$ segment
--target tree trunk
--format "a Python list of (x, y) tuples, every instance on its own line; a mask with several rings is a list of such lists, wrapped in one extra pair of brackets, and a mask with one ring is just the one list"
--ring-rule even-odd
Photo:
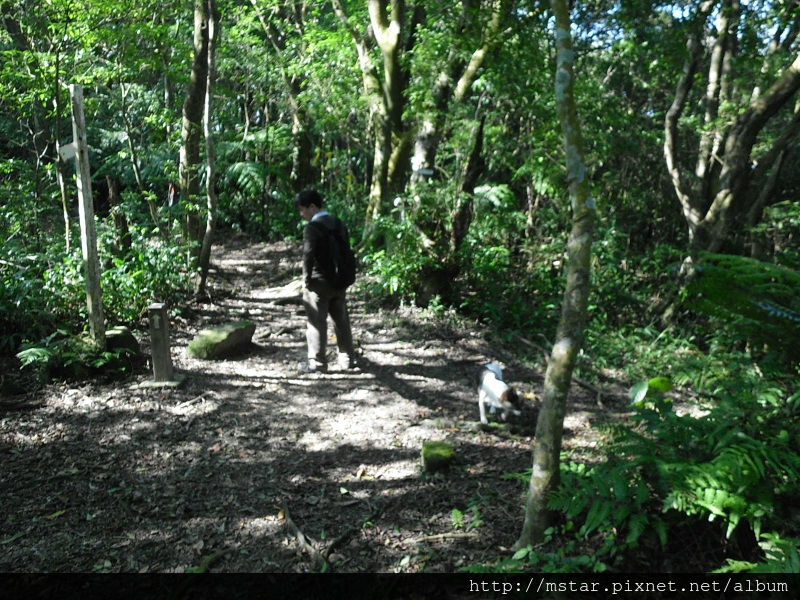
[(140, 196), (146, 201), (151, 218), (156, 229), (162, 237), (166, 239), (167, 233), (163, 228), (158, 213), (158, 207), (152, 197), (147, 192), (143, 177), (141, 172), (139, 156), (134, 140), (134, 128), (131, 122), (128, 109), (127, 96), (128, 90), (124, 82), (121, 79), (118, 83), (120, 91), (120, 108), (122, 119), (126, 134), (130, 158), (134, 176)]
[(568, 0), (551, 0), (556, 26), (557, 61), (555, 83), (555, 92), (563, 134), (569, 190), (573, 216), (568, 248), (567, 278), (561, 316), (545, 378), (542, 408), (537, 423), (533, 453), (533, 465), (523, 528), (516, 547), (531, 546), (541, 542), (550, 523), (550, 513), (547, 506), (548, 496), (559, 483), (560, 456), (563, 433), (563, 423), (572, 375), (583, 342), (590, 287), (591, 248), (595, 229), (596, 209), (584, 160), (584, 143), (574, 95), (574, 68), (575, 54), (572, 48), (571, 29)]
[[(368, 0), (371, 30), (380, 50), (383, 64), (382, 77), (371, 58), (367, 41), (360, 31), (352, 24), (340, 0), (332, 0), (333, 8), (354, 40), (359, 57), (365, 94), (369, 105), (373, 134), (375, 139), (372, 178), (365, 222), (365, 237), (372, 234), (370, 224), (389, 211), (394, 195), (402, 192), (405, 185), (411, 148), (409, 133), (403, 119), (406, 102), (405, 96), (409, 78), (408, 70), (401, 64), (401, 55), (404, 48), (410, 48), (413, 44), (414, 23), (408, 28), (411, 32), (404, 47), (402, 38), (406, 25), (406, 8), (404, 0)], [(422, 16), (421, 8), (414, 12), (414, 22)]]
[(486, 117), (480, 121), (467, 165), (464, 172), (464, 176), (460, 192), (453, 215), (453, 222), (450, 240), (450, 250), (454, 263), (458, 260), (457, 256), (466, 237), (474, 216), (474, 195), (476, 186), (485, 168), (485, 161), (483, 155), (484, 136)]
[(719, 251), (729, 232), (733, 221), (748, 211), (750, 204), (744, 197), (752, 182), (753, 166), (754, 161), (752, 155), (759, 134), (773, 116), (790, 101), (800, 88), (800, 54), (776, 82), (763, 96), (756, 98), (745, 112), (735, 121), (727, 138), (724, 157), (719, 177), (719, 189), (703, 219), (696, 230), (695, 243), (695, 250)]
[(116, 237), (113, 247), (113, 251), (116, 257), (121, 258), (125, 258), (131, 249), (131, 235), (126, 216), (124, 214), (121, 209), (122, 201), (119, 189), (119, 184), (118, 180), (110, 175), (106, 175), (106, 181), (108, 189), (108, 195), (110, 210), (116, 232)]
[(213, 96), (215, 87), (217, 71), (216, 64), (216, 50), (221, 30), (221, 17), (216, 0), (206, 0), (208, 13), (208, 50), (207, 83), (205, 87), (204, 130), (206, 149), (206, 225), (199, 254), (198, 265), (198, 275), (195, 292), (197, 296), (205, 296), (208, 273), (210, 265), (211, 248), (217, 220), (218, 200), (215, 189), (216, 177), (216, 156), (213, 135)]
[[(706, 31), (704, 26), (717, 4), (716, 0), (705, 0), (698, 11), (683, 74), (677, 86), (673, 102), (666, 115), (664, 152), (667, 168), (687, 223), (691, 257), (702, 251), (722, 251), (736, 227), (742, 228), (748, 217), (758, 213), (757, 205), (768, 201), (761, 192), (770, 183), (770, 172), (779, 167), (777, 159), (786, 143), (786, 136), (782, 135), (760, 155), (753, 154), (760, 135), (766, 126), (792, 99), (800, 89), (800, 55), (789, 65), (767, 91), (762, 93), (759, 86), (755, 86), (749, 106), (744, 107), (730, 126), (714, 124), (725, 120), (719, 118), (719, 106), (730, 99), (727, 91), (731, 61), (738, 42), (736, 35), (742, 24), (742, 12), (739, 0), (725, 0), (719, 12), (717, 27), (718, 36), (712, 47), (709, 63), (708, 83), (705, 93), (704, 131), (700, 132), (697, 158), (694, 172), (683, 169), (680, 159), (679, 120), (689, 103), (690, 95), (703, 54)], [(790, 35), (772, 44), (773, 55), (779, 49), (787, 51), (795, 36)], [(777, 58), (770, 56), (767, 60), (774, 62)]]
[(194, 46), (195, 54), (189, 83), (183, 107), (182, 130), (182, 141), (179, 170), (180, 195), (183, 208), (186, 212), (185, 223), (186, 234), (189, 242), (194, 244), (193, 253), (196, 258), (200, 250), (196, 244), (201, 243), (202, 230), (199, 213), (202, 123), (204, 111), (208, 76), (208, 63), (209, 23), (207, 0), (194, 0)]
[[(300, 99), (303, 80), (299, 74), (290, 75), (283, 62), (280, 67), (281, 75), (288, 92), (289, 105), (292, 113), (292, 132), (293, 144), (291, 180), (297, 193), (312, 184), (314, 170), (312, 166), (313, 144), (309, 131), (307, 114)], [(288, 21), (299, 31), (303, 31), (305, 16), (305, 5), (297, 2), (290, 11), (286, 5), (277, 7), (277, 19), (273, 13), (268, 19), (257, 0), (250, 0), (269, 42), (278, 54), (286, 53), (288, 35), (280, 30), (275, 22)]]
[(414, 143), (411, 180), (412, 185), (436, 176), (436, 157), (446, 123), (448, 110), (452, 103), (464, 102), (469, 96), (480, 69), (484, 67), (490, 54), (501, 41), (503, 24), (516, 3), (511, 0), (502, 0), (497, 3), (489, 3), (491, 15), (482, 28), (480, 23), (481, 13), (471, 2), (464, 2), (460, 30), (480, 30), (479, 43), (467, 62), (457, 52), (453, 51), (438, 76), (432, 95), (432, 107), (418, 128)]

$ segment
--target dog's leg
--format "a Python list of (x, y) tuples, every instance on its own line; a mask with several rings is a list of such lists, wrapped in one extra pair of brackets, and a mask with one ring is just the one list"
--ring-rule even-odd
[(479, 397), (478, 402), (479, 406), (480, 420), (482, 424), (488, 424), (488, 420), (486, 416), (485, 405), (488, 399), (482, 389), (479, 393)]

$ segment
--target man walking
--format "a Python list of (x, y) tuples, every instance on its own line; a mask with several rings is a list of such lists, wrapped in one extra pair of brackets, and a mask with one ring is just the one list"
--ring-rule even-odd
[(349, 233), (345, 224), (323, 208), (324, 200), (316, 190), (306, 190), (297, 195), (296, 202), (300, 215), (309, 223), (305, 226), (303, 249), (304, 304), (307, 316), (307, 326), (308, 362), (302, 367), (305, 372), (326, 372), (328, 367), (326, 351), (327, 341), (327, 319), (329, 314), (333, 322), (338, 348), (338, 363), (340, 368), (351, 369), (356, 367), (353, 341), (346, 300), (346, 290), (334, 286), (325, 275), (323, 263), (329, 258), (325, 255), (331, 251), (329, 239), (331, 235), (349, 248)]

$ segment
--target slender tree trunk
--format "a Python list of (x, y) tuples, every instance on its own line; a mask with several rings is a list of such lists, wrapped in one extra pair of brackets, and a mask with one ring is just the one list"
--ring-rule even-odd
[[(206, 0), (194, 0), (194, 46), (195, 54), (189, 83), (183, 107), (182, 132), (182, 144), (180, 152), (179, 179), (182, 207), (186, 211), (185, 224), (186, 233), (189, 243), (201, 243), (202, 229), (199, 213), (200, 195), (201, 143), (208, 73), (208, 44), (209, 40), (208, 25), (208, 8)], [(199, 247), (195, 246), (193, 250), (196, 259), (199, 252)]]
[(108, 189), (110, 210), (116, 232), (116, 240), (113, 246), (113, 253), (119, 258), (123, 258), (131, 251), (131, 236), (128, 224), (127, 219), (121, 209), (122, 201), (119, 189), (119, 184), (118, 180), (110, 175), (106, 175), (106, 181)]
[(703, 48), (704, 23), (716, 4), (716, 0), (706, 0), (700, 8), (694, 24), (694, 30), (687, 42), (687, 56), (681, 77), (678, 83), (673, 101), (665, 116), (665, 131), (664, 154), (667, 168), (688, 226), (690, 241), (694, 239), (696, 229), (704, 216), (694, 200), (696, 192), (691, 182), (680, 167), (678, 147), (678, 127), (680, 118), (684, 111), (702, 58)]
[[(302, 79), (298, 74), (290, 75), (284, 64), (280, 64), (281, 75), (289, 95), (289, 103), (292, 113), (292, 131), (293, 145), (291, 178), (295, 189), (298, 192), (312, 184), (314, 170), (312, 166), (313, 148), (312, 138), (309, 134), (308, 118), (300, 97), (302, 90)], [(271, 18), (264, 14), (258, 0), (250, 0), (264, 31), (274, 49), (280, 54), (285, 53), (287, 44), (288, 35), (280, 30), (276, 25), (277, 19)], [(289, 20), (299, 32), (304, 29), (305, 7), (303, 3), (296, 3), (291, 9), (287, 10), (287, 6), (279, 7), (278, 12), (282, 21)]]
[(457, 200), (456, 206), (453, 215), (453, 224), (450, 239), (450, 251), (453, 262), (456, 263), (456, 275), (460, 269), (457, 263), (457, 256), (470, 228), (474, 214), (474, 195), (476, 186), (485, 168), (485, 161), (483, 157), (484, 133), (486, 120), (484, 116), (480, 122), (476, 132), (472, 150), (464, 174), (461, 190), (461, 194)]
[(522, 531), (516, 546), (523, 547), (540, 543), (550, 522), (550, 512), (547, 507), (548, 495), (559, 485), (560, 456), (568, 393), (578, 354), (583, 345), (590, 289), (590, 273), (591, 253), (596, 217), (596, 209), (584, 160), (584, 143), (574, 95), (574, 66), (575, 54), (572, 48), (571, 27), (568, 0), (551, 0), (556, 26), (557, 63), (555, 81), (555, 92), (563, 134), (569, 190), (573, 216), (568, 248), (567, 278), (561, 317), (545, 377), (543, 403), (537, 423), (533, 453), (533, 466)]
[(216, 64), (216, 50), (221, 32), (221, 17), (216, 0), (206, 0), (208, 9), (208, 61), (204, 116), (204, 130), (206, 146), (206, 225), (201, 246), (198, 263), (199, 269), (195, 292), (199, 297), (205, 294), (210, 261), (212, 243), (217, 221), (218, 201), (215, 188), (216, 172), (216, 156), (213, 135), (213, 96), (215, 87), (217, 71)]
[(134, 129), (129, 116), (127, 97), (128, 91), (124, 82), (121, 79), (117, 82), (120, 90), (120, 107), (122, 119), (126, 134), (131, 164), (138, 191), (147, 204), (150, 215), (154, 225), (159, 233), (166, 238), (166, 233), (163, 228), (158, 213), (158, 207), (153, 199), (147, 192), (143, 177), (141, 171), (138, 151), (134, 139)]

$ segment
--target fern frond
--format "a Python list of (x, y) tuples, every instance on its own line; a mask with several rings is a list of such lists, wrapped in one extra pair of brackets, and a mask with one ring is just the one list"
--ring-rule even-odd
[(237, 162), (230, 165), (224, 174), (225, 181), (249, 197), (256, 197), (263, 193), (268, 174), (266, 166), (260, 163), (247, 161), (245, 162)]

